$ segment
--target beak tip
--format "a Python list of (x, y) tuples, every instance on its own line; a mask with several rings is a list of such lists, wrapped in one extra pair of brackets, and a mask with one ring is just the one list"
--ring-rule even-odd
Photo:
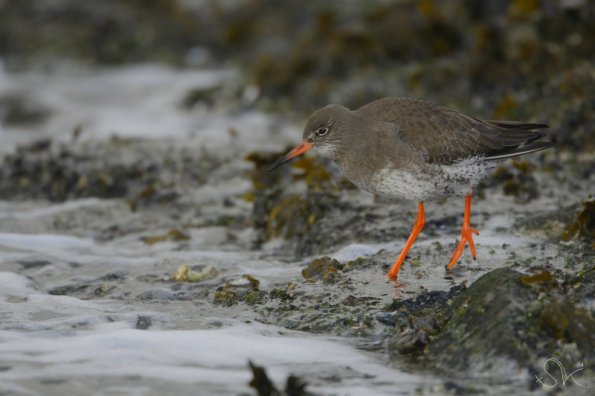
[(284, 163), (306, 152), (312, 148), (312, 143), (305, 142), (291, 151), (290, 152), (267, 167), (267, 172), (271, 172), (273, 171)]

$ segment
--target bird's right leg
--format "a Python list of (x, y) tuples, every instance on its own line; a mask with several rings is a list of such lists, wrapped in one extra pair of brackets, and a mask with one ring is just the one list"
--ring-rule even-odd
[(474, 242), (472, 236), (472, 234), (478, 235), (479, 233), (476, 229), (472, 228), (470, 224), (472, 194), (467, 194), (465, 199), (465, 203), (464, 218), (461, 235), (461, 240), (459, 244), (453, 253), (451, 260), (448, 266), (449, 270), (453, 268), (461, 256), (464, 250), (466, 244), (468, 243), (471, 251), (472, 256), (475, 261), (476, 257), (476, 251)]
[(391, 280), (396, 280), (399, 271), (402, 264), (406, 257), (408, 252), (419, 234), (423, 228), (425, 224), (425, 216), (423, 202), (418, 202), (418, 212), (417, 217), (409, 237), (406, 243), (399, 256), (386, 276)]

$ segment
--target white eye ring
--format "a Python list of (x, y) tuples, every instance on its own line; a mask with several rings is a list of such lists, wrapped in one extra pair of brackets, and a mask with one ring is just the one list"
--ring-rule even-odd
[(323, 136), (327, 134), (329, 130), (330, 129), (326, 127), (322, 127), (317, 129), (316, 134), (319, 136)]

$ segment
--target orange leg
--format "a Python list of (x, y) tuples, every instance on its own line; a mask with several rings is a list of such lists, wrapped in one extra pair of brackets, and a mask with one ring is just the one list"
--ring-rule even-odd
[(466, 243), (469, 243), (469, 245), (473, 259), (476, 260), (476, 251), (474, 242), (472, 238), (472, 234), (478, 235), (479, 233), (476, 229), (472, 228), (470, 224), (471, 208), (471, 202), (472, 198), (471, 194), (467, 194), (465, 200), (464, 221), (462, 227), (461, 236), (461, 240), (459, 244), (455, 250), (448, 266), (448, 269), (452, 269), (455, 265), (461, 256), (464, 250)]
[(418, 212), (416, 220), (409, 237), (406, 243), (399, 256), (388, 273), (387, 275), (389, 279), (393, 281), (397, 279), (397, 275), (399, 271), (402, 264), (406, 257), (408, 252), (413, 244), (415, 240), (423, 228), (425, 224), (425, 218), (423, 202), (418, 202)]

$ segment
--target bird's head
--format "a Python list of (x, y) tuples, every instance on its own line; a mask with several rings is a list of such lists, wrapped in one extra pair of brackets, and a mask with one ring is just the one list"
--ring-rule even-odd
[(345, 136), (346, 127), (354, 113), (342, 105), (331, 104), (324, 107), (311, 114), (306, 123), (303, 133), (303, 142), (284, 156), (280, 158), (267, 168), (270, 172), (291, 159), (311, 150), (323, 156), (334, 159), (339, 148)]

